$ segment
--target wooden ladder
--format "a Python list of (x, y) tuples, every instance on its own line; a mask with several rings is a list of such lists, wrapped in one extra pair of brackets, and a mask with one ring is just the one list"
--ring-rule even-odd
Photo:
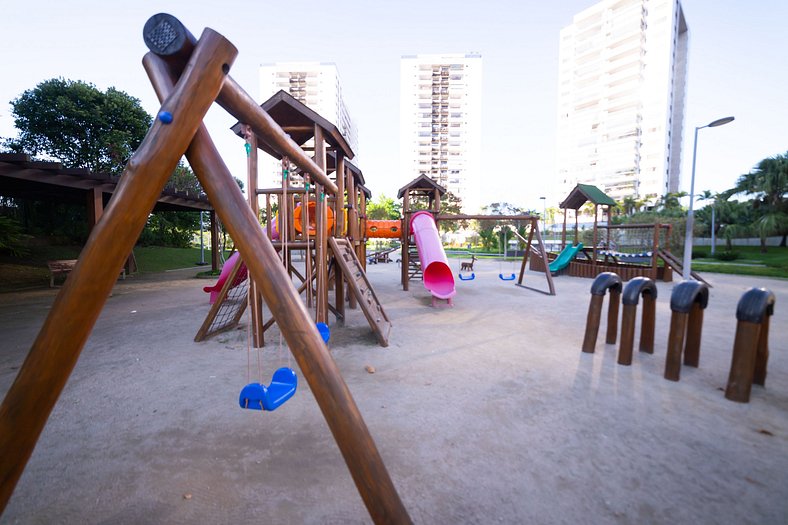
[(387, 347), (389, 334), (391, 329), (391, 323), (378, 299), (350, 242), (346, 239), (341, 239), (330, 237), (328, 243), (337, 263), (364, 313), (381, 346)]

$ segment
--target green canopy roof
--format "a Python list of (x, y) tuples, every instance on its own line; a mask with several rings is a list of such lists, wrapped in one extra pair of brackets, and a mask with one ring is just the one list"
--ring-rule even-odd
[(598, 188), (596, 186), (585, 184), (577, 184), (576, 186), (559, 206), (562, 209), (578, 209), (584, 205), (587, 201), (591, 201), (594, 205), (604, 205), (615, 206), (617, 203)]

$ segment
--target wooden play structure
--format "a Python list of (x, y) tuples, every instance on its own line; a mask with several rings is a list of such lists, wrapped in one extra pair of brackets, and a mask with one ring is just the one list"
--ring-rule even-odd
[[(672, 282), (674, 271), (682, 274), (681, 261), (670, 252), (671, 224), (626, 224), (616, 225), (611, 223), (611, 209), (617, 203), (593, 185), (578, 184), (559, 206), (564, 211), (561, 244), (561, 254), (579, 245), (577, 253), (572, 255), (567, 265), (561, 271), (571, 276), (593, 278), (604, 272), (615, 272), (625, 281), (641, 276), (666, 282)], [(590, 245), (582, 246), (578, 219), (580, 214), (579, 209), (589, 201), (594, 205), (594, 219)], [(569, 210), (574, 210), (574, 238), (567, 243), (567, 219)], [(531, 260), (531, 269), (535, 271), (545, 271), (544, 261), (536, 257)], [(605, 222), (603, 226), (599, 226), (599, 210), (601, 206)], [(692, 277), (701, 282), (707, 282), (694, 271)], [(561, 255), (549, 254), (549, 261), (557, 259)]]
[[(150, 51), (142, 61), (162, 104), (160, 114), (124, 170), (119, 187), (89, 238), (72, 273), (58, 295), (12, 386), (0, 406), (0, 450), (13, 452), (0, 454), (0, 509), (4, 509), (113, 286), (164, 185), (184, 152), (221, 220), (234, 240), (254, 285), (280, 329), (327, 422), (372, 519), (377, 523), (407, 523), (411, 521), (360, 413), (310, 314), (301, 298), (270, 237), (266, 236), (256, 216), (218, 153), (202, 121), (208, 109), (214, 101), (251, 129), (250, 140), (271, 145), (310, 179), (319, 202), (327, 203), (332, 196), (342, 201), (346, 192), (344, 154), (337, 150), (337, 182), (328, 178), (323, 140), (316, 141), (315, 161), (307, 155), (286, 131), (228, 75), (238, 51), (226, 38), (207, 28), (198, 40), (173, 16), (159, 13), (147, 21), (143, 34)], [(322, 205), (318, 214), (316, 245), (322, 245), (315, 264), (327, 266), (329, 238), (324, 229), (328, 206)], [(325, 302), (328, 270), (320, 275), (315, 299), (319, 318), (326, 319), (329, 309)], [(250, 149), (250, 165), (257, 148)], [(310, 133), (323, 133), (315, 127)]]
[[(411, 221), (414, 215), (427, 211), (433, 216), (436, 224), (445, 221), (477, 220), (482, 221), (510, 222), (517, 221), (527, 223), (527, 238), (520, 238), (526, 245), (516, 285), (538, 291), (543, 291), (525, 285), (524, 281), (529, 255), (534, 254), (542, 260), (547, 260), (547, 255), (539, 227), (540, 216), (530, 215), (457, 215), (440, 213), (440, 201), (446, 190), (426, 175), (421, 175), (399, 189), (397, 196), (403, 201), (402, 211), (403, 215), (401, 234), (402, 250), (401, 283), (403, 290), (408, 291), (410, 281), (424, 278), (418, 250), (411, 229)], [(551, 273), (546, 272), (547, 290), (542, 292), (550, 295), (556, 295)]]
[[(279, 91), (260, 106), (304, 153), (313, 153), (313, 162), (330, 177), (331, 186), (322, 184), (319, 179), (290, 159), (285, 151), (274, 142), (254, 131), (251, 125), (238, 121), (231, 130), (246, 141), (249, 204), (256, 216), (260, 215), (258, 197), (264, 196), (264, 213), (266, 234), (281, 257), (289, 275), (294, 278), (308, 308), (314, 308), (316, 323), (328, 324), (331, 313), (339, 323), (344, 323), (346, 301), (353, 308), (360, 306), (380, 344), (387, 347), (390, 322), (365, 275), (366, 237), (366, 202), (371, 196), (360, 170), (348, 161), (355, 155), (336, 126), (284, 91)], [(275, 322), (274, 318), (264, 319), (262, 296), (253, 281), (250, 286), (250, 299), (254, 347), (264, 345), (264, 334)], [(258, 188), (258, 153), (259, 149), (281, 161), (281, 185), (273, 188)], [(333, 305), (330, 292), (333, 288)]]

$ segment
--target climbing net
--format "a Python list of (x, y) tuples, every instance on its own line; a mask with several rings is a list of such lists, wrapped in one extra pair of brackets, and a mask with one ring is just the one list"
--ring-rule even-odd
[(627, 224), (625, 225), (612, 225), (608, 228), (600, 228), (597, 233), (598, 237), (597, 245), (598, 253), (629, 260), (634, 263), (639, 259), (649, 258), (660, 249), (669, 250), (671, 226), (660, 224)]
[(195, 338), (197, 342), (202, 341), (219, 333), (237, 326), (247, 306), (247, 299), (249, 287), (248, 272), (246, 266), (241, 259), (237, 258), (234, 265), (217, 298), (211, 308)]

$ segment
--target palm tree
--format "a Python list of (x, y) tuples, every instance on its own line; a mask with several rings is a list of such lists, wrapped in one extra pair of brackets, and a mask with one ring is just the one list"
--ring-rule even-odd
[(682, 191), (674, 193), (669, 192), (658, 199), (655, 207), (667, 212), (676, 211), (681, 211), (680, 199), (688, 195), (685, 191)]
[(764, 159), (757, 164), (754, 170), (739, 177), (735, 187), (730, 191), (734, 194), (741, 193), (748, 195), (753, 195), (752, 205), (758, 216), (752, 225), (753, 229), (758, 233), (761, 241), (761, 252), (766, 253), (766, 236), (771, 235), (782, 235), (780, 246), (785, 248), (788, 235), (788, 201), (785, 196), (788, 192), (788, 153)]

